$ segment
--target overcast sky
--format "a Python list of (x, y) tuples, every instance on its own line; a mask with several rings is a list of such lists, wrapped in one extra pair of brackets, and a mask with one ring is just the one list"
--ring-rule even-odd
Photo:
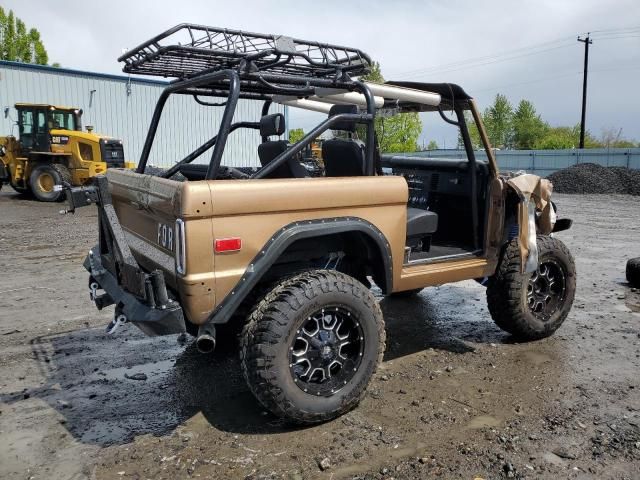
[[(575, 38), (590, 31), (594, 42), (590, 50), (587, 128), (598, 137), (605, 128), (622, 128), (622, 137), (640, 139), (640, 0), (594, 0), (480, 1), (476, 0), (404, 1), (262, 1), (166, 0), (144, 1), (0, 0), (1, 6), (11, 9), (31, 27), (39, 28), (49, 54), (50, 62), (59, 62), (65, 67), (117, 74), (122, 70), (116, 59), (125, 47), (132, 47), (178, 23), (188, 22), (285, 35), (360, 48), (380, 62), (386, 79), (458, 83), (485, 108), (498, 92), (506, 94), (514, 105), (523, 97), (532, 101), (544, 119), (555, 125), (573, 125), (579, 123), (584, 45)], [(426, 121), (422, 141), (434, 139), (442, 146), (455, 140), (455, 133), (445, 131), (440, 122)], [(307, 115), (293, 115), (290, 127), (310, 127), (320, 118)]]

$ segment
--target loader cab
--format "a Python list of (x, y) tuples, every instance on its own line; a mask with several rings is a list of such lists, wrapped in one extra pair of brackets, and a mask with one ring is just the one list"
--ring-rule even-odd
[[(49, 152), (52, 141), (51, 130), (81, 130), (81, 120), (82, 110), (78, 109), (59, 107), (51, 105), (23, 104), (15, 104), (18, 115), (18, 120), (19, 138), (21, 149), (24, 153), (39, 152)], [(58, 141), (53, 143), (62, 143)]]

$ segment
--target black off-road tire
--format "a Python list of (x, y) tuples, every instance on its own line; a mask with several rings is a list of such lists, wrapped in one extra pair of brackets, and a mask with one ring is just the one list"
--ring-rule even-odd
[(66, 195), (63, 191), (56, 191), (51, 188), (50, 190), (46, 189), (43, 179), (47, 178), (47, 184), (53, 183), (55, 185), (60, 185), (64, 182), (71, 184), (72, 178), (71, 174), (68, 168), (62, 165), (56, 164), (43, 164), (34, 168), (29, 178), (29, 183), (30, 189), (35, 198), (44, 202), (59, 202), (64, 200)]
[(631, 286), (636, 287), (640, 287), (640, 257), (628, 260), (626, 266), (626, 276), (627, 280)]
[[(570, 310), (575, 296), (576, 274), (573, 257), (565, 245), (558, 239), (547, 236), (537, 236), (538, 254), (538, 272), (520, 274), (520, 253), (517, 239), (513, 240), (506, 246), (495, 274), (489, 278), (486, 292), (488, 308), (493, 319), (498, 326), (520, 340), (536, 340), (550, 336), (562, 325)], [(528, 288), (533, 275), (539, 274), (542, 264), (554, 265), (561, 270), (564, 277), (564, 286), (562, 295), (557, 295), (557, 304), (547, 315), (543, 313), (534, 313), (528, 302)]]
[[(250, 315), (241, 337), (241, 363), (244, 376), (251, 391), (261, 404), (274, 414), (296, 424), (310, 424), (328, 421), (345, 413), (357, 406), (363, 397), (368, 384), (382, 358), (385, 348), (385, 333), (382, 313), (375, 298), (366, 287), (354, 278), (336, 271), (315, 270), (298, 274), (280, 282), (259, 302)], [(328, 310), (335, 307), (349, 312), (359, 322), (362, 341), (359, 366), (351, 373), (345, 369), (346, 374), (352, 375), (345, 385), (330, 394), (308, 393), (302, 387), (292, 368), (291, 358), (293, 347), (305, 323), (317, 312), (322, 311), (323, 319), (325, 306)]]

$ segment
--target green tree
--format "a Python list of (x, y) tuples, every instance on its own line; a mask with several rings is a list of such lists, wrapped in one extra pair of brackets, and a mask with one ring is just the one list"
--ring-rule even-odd
[(48, 63), (48, 55), (40, 37), (40, 33), (34, 27), (28, 30), (25, 24), (21, 19), (17, 18), (11, 9), (7, 15), (4, 9), (0, 6), (0, 59), (4, 60), (15, 61), (45, 65)]
[(430, 140), (427, 146), (427, 150), (436, 150), (440, 148), (435, 140)]
[[(471, 142), (474, 149), (484, 148), (484, 146), (481, 140), (480, 134), (476, 124), (470, 111), (464, 111), (464, 116), (466, 125), (468, 129)], [(460, 131), (458, 134), (458, 149), (464, 149), (464, 145), (461, 133)], [(484, 115), (480, 114), (481, 117), (484, 125)]]
[[(422, 131), (422, 123), (418, 114), (414, 112), (402, 113), (387, 117), (380, 115), (376, 115), (375, 125), (380, 151), (384, 153), (413, 152), (418, 150), (418, 139)], [(377, 62), (373, 62), (370, 73), (360, 78), (361, 80), (379, 83), (384, 83), (384, 78), (381, 72), (380, 64)], [(358, 127), (358, 135), (364, 139), (365, 130), (363, 127)]]
[[(561, 126), (548, 128), (544, 136), (535, 143), (534, 149), (561, 149), (578, 148), (580, 135), (580, 125), (578, 124), (572, 127)], [(603, 145), (597, 140), (593, 136), (589, 131), (585, 131), (585, 148), (599, 148)]]
[(519, 103), (512, 120), (513, 133), (512, 134), (513, 146), (518, 149), (532, 149), (534, 146), (546, 133), (548, 126), (537, 113), (533, 104), (530, 101), (522, 99)]
[(567, 149), (576, 148), (578, 144), (575, 137), (574, 129), (570, 127), (553, 127), (548, 128), (544, 136), (536, 141), (534, 145), (534, 149)]
[[(578, 147), (580, 135), (580, 125), (552, 127), (537, 114), (533, 103), (527, 100), (521, 100), (514, 112), (507, 97), (501, 94), (497, 94), (493, 104), (480, 115), (492, 147), (497, 148), (540, 149), (569, 149)], [(600, 148), (605, 146), (616, 147), (631, 147), (636, 145), (636, 141), (626, 139), (621, 137), (622, 131), (610, 128), (604, 129), (600, 139), (596, 139), (589, 131), (585, 132), (585, 148)], [(474, 148), (481, 148), (482, 145), (477, 127), (470, 112), (466, 111), (465, 118)], [(458, 135), (458, 148), (463, 148), (462, 137)]]
[(493, 104), (484, 111), (483, 118), (483, 122), (492, 147), (499, 148), (506, 148), (511, 146), (512, 139), (513, 117), (513, 109), (511, 104), (506, 96), (501, 94), (497, 94)]
[(359, 80), (379, 83), (384, 83), (384, 78), (382, 74), (380, 65), (378, 61), (373, 61), (371, 67), (370, 71), (368, 74), (361, 76)]
[(417, 141), (422, 129), (422, 123), (417, 113), (402, 113), (388, 118), (380, 118), (376, 125), (376, 130), (378, 137), (380, 151), (390, 153), (413, 152), (418, 151), (418, 145)]
[(301, 128), (294, 128), (296, 129), (291, 129), (289, 132), (289, 143), (296, 143), (301, 140), (304, 136), (305, 134), (303, 129)]

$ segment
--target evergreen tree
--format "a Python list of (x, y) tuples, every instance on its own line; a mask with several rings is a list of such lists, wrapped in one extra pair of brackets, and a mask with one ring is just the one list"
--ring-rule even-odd
[(33, 28), (28, 30), (25, 24), (21, 19), (17, 18), (11, 9), (7, 15), (4, 9), (0, 6), (0, 59), (5, 60), (44, 65), (48, 64), (48, 55), (40, 36), (39, 30)]

